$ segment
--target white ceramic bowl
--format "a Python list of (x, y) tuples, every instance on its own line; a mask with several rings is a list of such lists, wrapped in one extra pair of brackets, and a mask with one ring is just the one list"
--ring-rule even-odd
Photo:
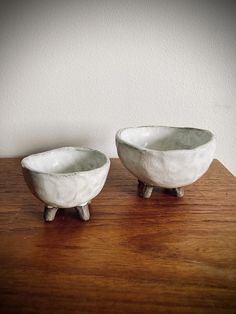
[[(110, 160), (101, 152), (87, 148), (73, 147), (65, 147), (56, 149), (37, 154), (31, 155), (23, 159), (21, 163), (25, 179), (32, 193), (46, 205), (47, 210), (45, 214), (48, 221), (54, 219), (57, 208), (65, 208), (76, 207), (82, 211), (81, 215), (85, 214), (84, 220), (88, 220), (89, 213), (87, 204), (101, 191), (105, 183), (108, 173), (110, 165)], [(83, 208), (85, 211), (83, 214)]]
[(116, 137), (116, 142), (118, 154), (125, 167), (145, 185), (150, 186), (158, 186), (166, 188), (179, 188), (191, 184), (202, 176), (208, 169), (213, 159), (216, 143), (214, 135), (210, 131), (201, 129), (160, 126), (147, 126), (143, 127), (135, 127), (122, 129), (117, 132)]

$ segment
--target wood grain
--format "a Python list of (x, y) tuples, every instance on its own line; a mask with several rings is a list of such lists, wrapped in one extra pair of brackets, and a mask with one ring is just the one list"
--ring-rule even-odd
[(80, 221), (75, 210), (71, 209), (59, 210), (54, 223), (44, 223), (43, 218), (43, 205), (31, 195), (23, 180), (19, 159), (0, 159), (0, 313), (228, 313), (236, 313), (236, 180), (216, 159), (206, 175), (194, 184), (185, 188), (185, 197), (179, 198), (154, 191), (150, 199), (144, 199), (137, 196), (137, 181), (121, 165), (118, 159), (113, 159), (108, 180), (101, 194), (91, 204), (91, 219), (88, 223)]

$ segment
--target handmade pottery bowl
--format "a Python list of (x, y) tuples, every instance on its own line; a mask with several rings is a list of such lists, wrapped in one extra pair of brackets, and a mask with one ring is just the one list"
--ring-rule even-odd
[(75, 207), (83, 220), (88, 220), (90, 216), (88, 203), (101, 191), (105, 183), (108, 173), (110, 165), (110, 160), (101, 152), (87, 148), (73, 147), (65, 147), (56, 149), (37, 154), (31, 155), (23, 159), (21, 163), (25, 180), (32, 193), (45, 204), (45, 209), (44, 216), (46, 221), (52, 221), (55, 217), (58, 208), (66, 208)]
[(145, 127), (132, 127), (119, 130), (116, 135), (116, 142), (118, 154), (123, 164), (139, 181), (139, 194), (146, 198), (150, 197), (152, 192), (153, 186), (156, 186), (171, 189), (176, 196), (183, 196), (183, 187), (192, 183), (201, 177), (208, 169), (213, 159), (216, 143), (215, 137), (210, 131), (201, 129), (160, 126), (147, 126)]

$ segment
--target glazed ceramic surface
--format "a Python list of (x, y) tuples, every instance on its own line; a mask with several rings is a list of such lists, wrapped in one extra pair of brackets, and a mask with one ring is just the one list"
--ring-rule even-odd
[(214, 135), (210, 131), (206, 130), (190, 128), (183, 128), (159, 126), (148, 126), (146, 127), (139, 127), (127, 128), (119, 130), (116, 135), (116, 142), (118, 154), (122, 162), (127, 169), (142, 182), (151, 186), (158, 186), (168, 188), (176, 188), (188, 185), (200, 178), (208, 169), (213, 159), (216, 143)]
[(98, 151), (86, 148), (74, 147), (65, 147), (29, 156), (25, 158), (21, 162), (25, 179), (32, 193), (43, 202), (48, 205), (54, 207), (67, 208), (77, 206), (82, 206), (95, 197), (100, 192), (104, 185), (106, 180), (110, 165), (109, 159), (102, 153)]

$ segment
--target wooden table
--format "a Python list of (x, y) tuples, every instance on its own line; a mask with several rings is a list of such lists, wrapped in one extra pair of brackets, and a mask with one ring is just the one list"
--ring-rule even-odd
[(121, 165), (118, 159), (113, 160), (108, 180), (102, 192), (93, 202), (91, 208), (91, 221), (81, 222), (73, 209), (60, 210), (54, 222), (46, 224), (43, 220), (43, 205), (32, 196), (25, 184), (21, 171), (19, 159), (0, 159), (0, 313), (166, 313), (236, 313), (236, 180), (216, 159), (206, 175), (193, 185), (186, 187), (184, 199), (154, 191), (151, 199), (143, 199), (137, 196), (137, 181)]

